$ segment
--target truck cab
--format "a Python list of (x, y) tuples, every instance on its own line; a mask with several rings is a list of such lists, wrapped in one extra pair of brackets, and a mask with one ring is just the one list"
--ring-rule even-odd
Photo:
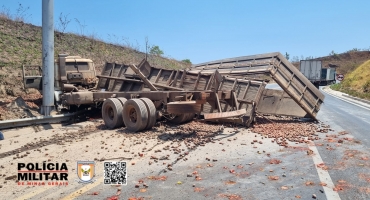
[[(88, 89), (95, 87), (97, 82), (95, 66), (92, 60), (83, 58), (79, 56), (70, 56), (66, 54), (59, 54), (58, 58), (55, 62), (54, 67), (54, 79), (55, 81), (54, 86), (56, 91), (68, 91), (72, 88)], [(23, 80), (25, 88), (34, 88), (42, 91), (42, 66), (23, 66)]]
[(88, 89), (89, 88), (93, 88), (95, 85), (97, 80), (96, 75), (95, 67), (93, 61), (89, 59), (82, 58), (78, 56), (69, 56), (65, 54), (61, 54), (58, 58), (55, 68), (56, 72), (55, 77), (56, 83), (60, 83), (61, 88), (66, 84), (72, 85), (76, 87)]

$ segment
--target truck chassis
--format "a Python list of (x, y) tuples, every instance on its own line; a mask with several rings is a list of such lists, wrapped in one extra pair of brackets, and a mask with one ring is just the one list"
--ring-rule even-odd
[[(138, 66), (106, 62), (101, 74), (94, 77), (87, 70), (84, 74), (77, 70), (69, 73), (64, 69), (74, 69), (70, 67), (63, 67), (70, 57), (61, 57), (56, 65), (58, 69), (55, 78), (55, 84), (57, 89), (55, 98), (58, 109), (76, 107), (94, 107), (101, 108), (103, 121), (108, 128), (116, 128), (124, 126), (129, 130), (135, 132), (152, 128), (157, 120), (161, 118), (166, 118), (173, 123), (183, 123), (191, 120), (195, 117), (203, 120), (236, 122), (248, 126), (254, 121), (256, 113), (298, 116), (308, 116), (314, 119), (325, 97), (296, 69), (279, 53), (257, 55), (227, 59), (200, 64), (189, 69), (177, 70), (154, 68), (144, 59)], [(281, 87), (283, 91), (271, 91), (265, 89), (266, 81), (246, 79), (246, 75), (261, 73), (269, 74)], [(30, 83), (35, 84), (31, 79), (41, 81), (39, 76), (27, 76), (24, 71), (25, 87)], [(98, 78), (95, 88), (90, 86), (94, 78)], [(85, 68), (89, 68), (95, 70), (90, 63)], [(69, 83), (70, 77), (75, 81), (73, 84)], [(76, 83), (87, 83), (82, 86)]]

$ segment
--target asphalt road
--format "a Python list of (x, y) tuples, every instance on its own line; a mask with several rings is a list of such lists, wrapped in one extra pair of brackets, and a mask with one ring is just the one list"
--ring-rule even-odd
[[(370, 155), (370, 110), (360, 107), (336, 98), (325, 93), (325, 102), (318, 115), (318, 119), (329, 125), (334, 129), (338, 131), (345, 131), (349, 133), (343, 136), (353, 139), (351, 141), (343, 140), (344, 142), (341, 146), (334, 145), (330, 145), (333, 149), (328, 151), (325, 146), (319, 146), (317, 147), (322, 158), (330, 169), (328, 171), (335, 184), (342, 185), (343, 191), (339, 191), (339, 194), (342, 199), (370, 199), (370, 191), (369, 187), (370, 183), (370, 165), (369, 161)], [(341, 184), (341, 180), (346, 181)]]
[[(326, 97), (317, 118), (334, 130), (328, 133), (320, 133), (320, 139), (311, 144), (300, 144), (290, 143), (288, 148), (281, 147), (258, 134), (253, 133), (249, 130), (244, 128), (226, 128), (214, 137), (214, 141), (193, 149), (188, 149), (182, 142), (175, 139), (169, 140), (164, 136), (171, 135), (171, 128), (166, 129), (160, 137), (154, 139), (140, 138), (126, 140), (128, 146), (138, 153), (143, 147), (147, 149), (142, 157), (123, 152), (119, 150), (113, 161), (127, 161), (127, 185), (117, 186), (103, 185), (103, 163), (96, 160), (96, 182), (89, 184), (79, 184), (70, 179), (71, 185), (47, 188), (38, 187), (23, 189), (14, 185), (14, 192), (4, 192), (0, 187), (0, 193), (8, 199), (114, 199), (142, 198), (147, 199), (300, 199), (370, 199), (370, 111), (345, 102), (329, 95), (325, 94)], [(109, 140), (117, 141), (129, 136), (119, 130), (93, 132), (89, 137), (93, 142), (95, 137), (98, 142), (92, 143), (94, 155), (82, 152), (69, 161), (88, 160), (97, 157), (96, 152), (100, 152), (100, 140), (108, 141), (111, 149), (115, 148)], [(182, 152), (189, 152), (185, 157), (178, 159), (178, 155), (172, 151), (163, 149), (180, 144), (184, 146)], [(152, 155), (159, 157), (170, 155), (166, 159), (150, 164)], [(0, 163), (6, 165), (6, 162), (12, 162), (12, 158), (4, 158)], [(86, 147), (76, 142), (67, 146), (76, 145), (76, 149)], [(172, 170), (163, 171), (168, 164), (172, 164)], [(255, 139), (263, 144), (250, 144)], [(114, 155), (112, 151), (108, 154), (100, 153), (108, 157)], [(131, 160), (119, 159), (117, 157), (131, 157)], [(308, 155), (308, 150), (312, 150), (314, 155)], [(268, 87), (276, 89), (276, 84)], [(60, 159), (64, 159), (63, 154), (59, 154)], [(142, 181), (148, 186), (145, 188)], [(270, 162), (274, 160), (282, 162)], [(76, 173), (72, 167), (72, 173)]]
[[(326, 188), (329, 192), (338, 194), (325, 194), (324, 186), (319, 183), (329, 184), (326, 176), (321, 178), (312, 158), (306, 154), (306, 148), (289, 149), (281, 148), (266, 141), (266, 145), (260, 145), (256, 148), (252, 148), (252, 145), (241, 145), (241, 143), (250, 144), (256, 134), (243, 130), (235, 134), (226, 131), (218, 137), (224, 144), (211, 144), (197, 149), (189, 154), (189, 159), (185, 162), (179, 162), (175, 164), (172, 171), (164, 173), (159, 169), (155, 170), (144, 162), (137, 171), (129, 169), (128, 173), (131, 174), (129, 184), (121, 187), (123, 196), (128, 197), (140, 197), (156, 199), (225, 199), (295, 199), (300, 197), (304, 199), (313, 199), (313, 194), (318, 199), (345, 199), (370, 199), (370, 164), (368, 159), (370, 154), (370, 111), (345, 102), (329, 95), (325, 94), (325, 102), (317, 118), (331, 127), (335, 133), (345, 131), (349, 133), (338, 137), (345, 138), (353, 138), (349, 140), (342, 139), (343, 143), (338, 143), (338, 138), (328, 143), (326, 135), (320, 141), (316, 141), (316, 146), (323, 162), (328, 167), (327, 171), (331, 179), (333, 186), (339, 191), (333, 191), (333, 188)], [(115, 189), (109, 189), (101, 185), (94, 189), (104, 196), (109, 196), (115, 193)], [(150, 186), (147, 188), (134, 188), (133, 185), (138, 183), (138, 180), (144, 180)], [(167, 176), (166, 181), (158, 181), (148, 180), (147, 176)], [(269, 164), (269, 160), (274, 158), (283, 161), (279, 164)], [(278, 176), (279, 180), (273, 181), (269, 180), (268, 176)], [(217, 162), (209, 162), (206, 158), (217, 159)], [(198, 181), (194, 178), (197, 174), (203, 179)], [(90, 196), (79, 196), (79, 199), (88, 199)], [(279, 89), (277, 85), (271, 85), (270, 88)], [(235, 173), (230, 173), (230, 170), (235, 170)], [(210, 163), (213, 167), (207, 167)], [(271, 156), (266, 156), (268, 152)], [(192, 177), (187, 176), (192, 173)]]

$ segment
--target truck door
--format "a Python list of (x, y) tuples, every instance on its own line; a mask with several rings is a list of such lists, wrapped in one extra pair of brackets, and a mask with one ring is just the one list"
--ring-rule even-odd
[(34, 88), (39, 90), (40, 92), (42, 89), (42, 67), (40, 66), (24, 66), (23, 64), (22, 68), (23, 74), (23, 79), (24, 87), (27, 88)]

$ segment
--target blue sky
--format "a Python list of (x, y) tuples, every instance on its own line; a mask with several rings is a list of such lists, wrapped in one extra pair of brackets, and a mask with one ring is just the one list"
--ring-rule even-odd
[[(320, 1), (316, 0), (226, 0), (104, 0), (54, 0), (54, 11), (55, 27), (58, 28), (58, 19), (61, 12), (72, 21), (68, 24), (66, 32), (73, 32), (96, 36), (107, 41), (124, 44), (129, 44), (144, 51), (146, 36), (150, 45), (158, 45), (164, 52), (165, 56), (179, 60), (189, 59), (194, 63), (198, 63), (225, 58), (265, 53), (278, 51), (284, 54), (288, 52), (291, 56), (306, 57), (311, 56), (315, 57), (326, 56), (332, 51), (339, 53), (355, 48), (370, 49), (370, 1), (366, 0), (359, 1), (331, 0)], [(7, 8), (15, 15), (20, 2), (26, 11), (26, 22), (41, 26), (41, 11), (42, 5), (41, 0), (0, 0), (1, 9)]]

